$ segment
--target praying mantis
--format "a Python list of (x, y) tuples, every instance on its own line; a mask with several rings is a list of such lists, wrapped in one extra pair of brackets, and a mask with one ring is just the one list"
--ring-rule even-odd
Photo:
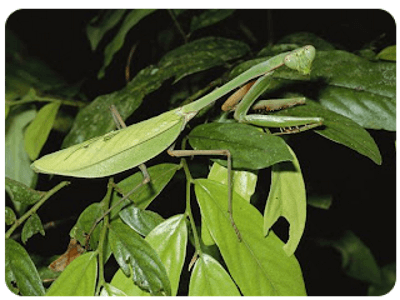
[[(188, 122), (202, 109), (216, 101), (236, 88), (242, 87), (227, 100), (223, 106), (223, 110), (235, 110), (234, 117), (238, 122), (264, 127), (280, 128), (296, 126), (296, 132), (305, 130), (322, 125), (324, 119), (316, 117), (300, 117), (248, 114), (249, 110), (260, 95), (267, 90), (272, 80), (272, 75), (275, 70), (284, 66), (304, 74), (309, 74), (316, 50), (313, 46), (308, 45), (289, 52), (282, 53), (252, 67), (225, 84), (199, 99), (191, 103), (144, 121), (126, 127), (122, 120), (117, 121), (123, 128), (56, 152), (47, 155), (35, 161), (31, 166), (36, 172), (69, 176), (91, 178), (110, 176), (138, 166), (144, 175), (143, 181), (119, 201), (124, 200), (141, 186), (149, 182), (150, 178), (145, 167), (144, 163), (167, 149), (169, 154), (176, 157), (199, 155), (222, 155), (227, 157), (228, 177), (228, 210), (231, 221), (240, 241), (240, 233), (234, 222), (232, 214), (231, 167), (231, 159), (229, 150), (174, 150), (172, 146)], [(295, 99), (264, 100), (257, 103), (253, 108), (272, 110), (304, 103), (304, 99), (297, 98)], [(118, 118), (118, 114), (114, 112), (114, 117)], [(256, 82), (248, 83), (256, 78)], [(292, 133), (291, 129), (286, 133)]]

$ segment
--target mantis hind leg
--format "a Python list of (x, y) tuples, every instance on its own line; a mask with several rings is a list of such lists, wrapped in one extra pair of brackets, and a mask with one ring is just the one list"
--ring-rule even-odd
[(234, 220), (233, 216), (232, 193), (232, 174), (231, 176), (232, 164), (231, 155), (229, 150), (174, 150), (174, 145), (172, 145), (167, 151), (168, 154), (174, 157), (182, 157), (198, 155), (208, 155), (206, 156), (216, 155), (227, 156), (228, 182), (228, 212), (231, 224), (240, 242), (242, 240), (240, 232)]

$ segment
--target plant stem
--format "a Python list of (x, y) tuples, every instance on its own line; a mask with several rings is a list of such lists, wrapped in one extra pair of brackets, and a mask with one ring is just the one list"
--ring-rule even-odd
[(181, 34), (185, 44), (187, 43), (188, 39), (187, 40), (187, 35), (185, 33), (177, 20), (175, 15), (173, 11), (170, 9), (168, 9), (168, 12), (172, 19), (174, 23), (180, 34)]
[[(104, 217), (104, 221), (103, 226), (100, 233), (99, 242), (96, 252), (97, 250), (99, 257), (99, 282), (98, 282), (96, 294), (99, 294), (101, 287), (103, 287), (104, 286), (106, 282), (104, 276), (104, 245), (107, 232), (109, 223), (109, 214), (108, 214)], [(102, 205), (104, 210), (107, 210), (110, 205), (113, 188), (113, 178), (110, 178), (108, 184), (107, 192), (105, 196), (102, 201)]]
[(5, 237), (7, 240), (19, 225), (20, 225), (27, 219), (37, 211), (40, 207), (42, 205), (54, 194), (60, 190), (60, 189), (69, 184), (71, 183), (67, 181), (63, 181), (56, 186), (45, 194), (36, 204), (19, 219), (15, 221), (15, 222), (10, 229), (6, 232)]
[(200, 241), (197, 231), (194, 219), (192, 214), (191, 207), (191, 185), (193, 181), (193, 179), (190, 173), (186, 160), (182, 157), (181, 161), (186, 177), (187, 181), (186, 186), (186, 208), (185, 213), (188, 217), (191, 225), (194, 238), (195, 247), (197, 255), (202, 253)]

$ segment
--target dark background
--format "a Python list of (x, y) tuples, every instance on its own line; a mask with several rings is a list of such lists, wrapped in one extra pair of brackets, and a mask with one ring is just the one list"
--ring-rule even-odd
[[(308, 295), (365, 295), (369, 285), (345, 275), (341, 267), (341, 255), (332, 248), (318, 246), (314, 241), (319, 238), (337, 238), (346, 230), (351, 230), (368, 246), (380, 266), (394, 262), (396, 257), (395, 172), (395, 133), (370, 130), (382, 153), (383, 164), (378, 166), (368, 159), (342, 146), (329, 142), (323, 142), (321, 137), (306, 133), (308, 147), (299, 147), (294, 149), (300, 161), (308, 190), (318, 194), (330, 194), (334, 197), (332, 207), (326, 211), (309, 206), (305, 233), (296, 255), (302, 267)], [(30, 54), (41, 59), (72, 84), (83, 80), (82, 91), (90, 101), (97, 96), (119, 89), (125, 86), (124, 71), (127, 56), (133, 44), (140, 41), (132, 63), (131, 71), (133, 75), (147, 65), (156, 63), (169, 50), (181, 45), (183, 41), (166, 11), (157, 11), (138, 24), (128, 35), (124, 47), (115, 56), (103, 80), (97, 80), (96, 75), (102, 64), (102, 51), (92, 52), (85, 31), (86, 24), (100, 11), (94, 10), (21, 10), (13, 13), (7, 20), (6, 27), (14, 32), (26, 45)], [(208, 35), (222, 36), (243, 41), (249, 44), (255, 53), (269, 42), (276, 42), (285, 35), (302, 31), (311, 32), (340, 48), (354, 53), (372, 42), (377, 52), (386, 47), (395, 44), (395, 22), (389, 12), (378, 10), (237, 10), (234, 15), (212, 27), (200, 30), (192, 35), (191, 40)], [(48, 230), (45, 237), (36, 235), (27, 242), (28, 252), (46, 256), (63, 253), (68, 243), (68, 233), (75, 220), (87, 205), (101, 200), (105, 192), (106, 181), (71, 179), (74, 183), (59, 193), (38, 211), (43, 223), (61, 219), (68, 220), (55, 229)], [(175, 205), (162, 206), (163, 200), (158, 200), (150, 207), (166, 217), (182, 212), (184, 208), (184, 194)], [(63, 137), (52, 134), (42, 154), (59, 148)], [(37, 189), (46, 191), (63, 179), (57, 176), (49, 181), (40, 178)], [(166, 198), (175, 189), (185, 190), (180, 180), (174, 180), (163, 193)], [(284, 239), (288, 226), (282, 221), (274, 228)], [(164, 30), (165, 35), (172, 33), (170, 40), (160, 46), (160, 33)], [(115, 32), (111, 31), (99, 45), (100, 50), (110, 40)], [(179, 19), (184, 29), (189, 27), (190, 15)], [(252, 37), (242, 31), (243, 26), (252, 31)]]

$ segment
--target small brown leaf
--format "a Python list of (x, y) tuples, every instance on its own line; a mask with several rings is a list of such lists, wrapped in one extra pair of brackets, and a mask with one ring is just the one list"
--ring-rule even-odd
[(48, 268), (53, 271), (56, 272), (62, 272), (71, 262), (82, 254), (85, 250), (79, 243), (76, 239), (71, 239), (66, 252), (63, 254), (57, 259), (50, 264)]

